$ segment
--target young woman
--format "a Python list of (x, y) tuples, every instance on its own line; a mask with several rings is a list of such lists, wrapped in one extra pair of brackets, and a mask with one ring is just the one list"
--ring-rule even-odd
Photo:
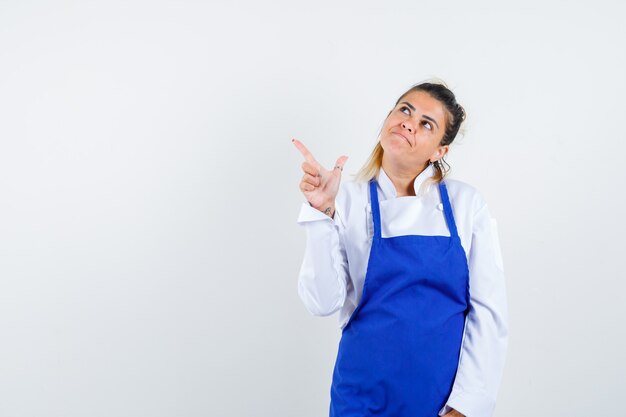
[(492, 415), (505, 361), (508, 333), (505, 283), (495, 221), (491, 216), (484, 199), (476, 189), (463, 182), (446, 178), (447, 168), (443, 159), (465, 118), (465, 111), (443, 82), (427, 82), (413, 86), (400, 97), (385, 119), (378, 141), (369, 159), (354, 181), (340, 182), (346, 156), (340, 157), (331, 171), (322, 167), (300, 141), (292, 140), (305, 159), (300, 187), (307, 201), (302, 206), (298, 221), (306, 229), (307, 245), (298, 283), (299, 296), (312, 315), (327, 316), (339, 310), (342, 333), (332, 379), (330, 417), (398, 416), (417, 417), (454, 416), (487, 417)]

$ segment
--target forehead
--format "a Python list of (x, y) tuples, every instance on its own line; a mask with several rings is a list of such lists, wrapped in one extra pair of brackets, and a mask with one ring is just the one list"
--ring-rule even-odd
[(416, 110), (415, 111), (420, 115), (424, 114), (430, 116), (436, 120), (441, 127), (445, 120), (445, 112), (443, 104), (424, 91), (414, 91), (411, 92), (401, 99), (398, 105), (403, 102), (408, 102), (414, 106)]

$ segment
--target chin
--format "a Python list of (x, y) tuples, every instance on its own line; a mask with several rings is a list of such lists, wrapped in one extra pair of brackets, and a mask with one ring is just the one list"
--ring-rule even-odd
[(400, 150), (406, 152), (407, 149), (410, 149), (410, 145), (403, 139), (396, 136), (389, 137), (385, 140), (381, 140), (381, 146), (385, 152), (390, 152), (396, 150)]
[(407, 143), (403, 140), (392, 140), (394, 141), (385, 142), (381, 141), (381, 146), (384, 152), (392, 155), (405, 155), (411, 149)]

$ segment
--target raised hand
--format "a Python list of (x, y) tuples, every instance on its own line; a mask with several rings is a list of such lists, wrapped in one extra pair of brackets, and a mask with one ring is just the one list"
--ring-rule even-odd
[(305, 158), (302, 167), (304, 174), (300, 183), (300, 189), (311, 206), (323, 212), (331, 217), (334, 217), (335, 205), (335, 198), (338, 192), (343, 167), (348, 157), (344, 155), (338, 158), (333, 169), (329, 171), (320, 165), (315, 159), (311, 153), (301, 142), (296, 139), (291, 140)]

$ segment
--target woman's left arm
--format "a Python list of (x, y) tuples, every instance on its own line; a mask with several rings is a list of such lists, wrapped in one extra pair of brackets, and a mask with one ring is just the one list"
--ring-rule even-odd
[(482, 202), (473, 217), (472, 236), (468, 262), (469, 276), (470, 307), (467, 317), (457, 372), (452, 391), (445, 406), (439, 411), (441, 417), (454, 409), (468, 417), (492, 417), (504, 367), (508, 340), (508, 310), (504, 275), (496, 222), (492, 219), (487, 206), (481, 198)]

